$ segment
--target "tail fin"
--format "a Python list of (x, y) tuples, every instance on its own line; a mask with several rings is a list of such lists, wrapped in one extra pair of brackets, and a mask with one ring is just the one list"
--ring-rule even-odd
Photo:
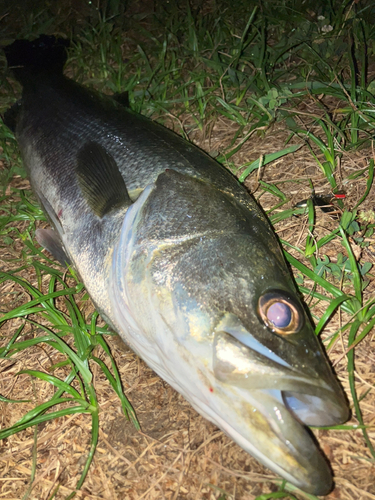
[(5, 47), (4, 50), (9, 68), (13, 71), (15, 77), (20, 83), (24, 85), (34, 76), (42, 72), (55, 73), (62, 73), (67, 57), (67, 52), (66, 50), (69, 45), (69, 40), (54, 37), (54, 36), (41, 35), (39, 38), (33, 41), (23, 40), (17, 40), (10, 45)]

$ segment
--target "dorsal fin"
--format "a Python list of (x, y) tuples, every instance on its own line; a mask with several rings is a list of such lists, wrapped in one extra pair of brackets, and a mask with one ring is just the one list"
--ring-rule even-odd
[(112, 155), (103, 147), (97, 143), (93, 142), (89, 142), (82, 147), (77, 156), (77, 165), (76, 169), (79, 185), (83, 195), (88, 204), (95, 214), (101, 218), (114, 209), (124, 206), (129, 206), (131, 203), (124, 180)]

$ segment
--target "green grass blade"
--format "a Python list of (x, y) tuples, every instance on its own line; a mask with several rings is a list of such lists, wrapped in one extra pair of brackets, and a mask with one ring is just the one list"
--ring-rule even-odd
[[(375, 460), (375, 451), (369, 437), (363, 421), (362, 414), (359, 403), (355, 387), (355, 378), (354, 355), (355, 351), (352, 347), (347, 354), (347, 364), (348, 368), (349, 384), (355, 410), (356, 416), (361, 426), (361, 429), (369, 451)], [(360, 326), (360, 322), (356, 319), (351, 326), (348, 341), (348, 347), (351, 347), (354, 342), (356, 338), (357, 333)]]
[[(89, 408), (80, 406), (76, 406), (69, 408), (64, 408), (64, 409), (49, 413), (40, 415), (32, 419), (32, 421), (28, 421), (24, 423), (16, 426), (18, 427), (13, 426), (0, 432), (0, 439), (5, 439), (12, 435), (24, 430), (31, 426), (38, 425), (45, 422), (69, 415), (80, 413), (91, 413), (91, 410)], [(64, 401), (63, 400), (58, 400), (59, 403)]]
[(140, 425), (133, 408), (123, 391), (120, 375), (114, 359), (109, 349), (107, 344), (103, 338), (99, 336), (98, 342), (109, 357), (111, 361), (111, 365), (114, 376), (111, 376), (111, 384), (113, 388), (120, 398), (124, 413), (130, 418), (133, 424), (137, 430), (140, 430)]
[[(294, 145), (274, 153), (264, 155), (262, 162), (262, 165), (265, 165), (274, 161), (286, 155), (294, 152), (298, 150), (303, 145), (299, 144), (298, 145)], [(248, 175), (253, 171), (259, 169), (261, 158), (251, 163), (239, 177), (239, 182), (243, 183)]]
[(99, 408), (97, 400), (95, 391), (92, 385), (90, 385), (88, 393), (89, 392), (92, 410), (91, 413), (92, 418), (91, 433), (91, 443), (90, 448), (86, 462), (80, 478), (77, 484), (74, 492), (67, 497), (67, 500), (73, 498), (75, 495), (76, 491), (80, 489), (83, 484), (85, 480), (94, 456), (95, 451), (97, 446), (99, 433)]
[(23, 370), (17, 373), (19, 374), (28, 374), (35, 377), (45, 381), (51, 384), (65, 392), (71, 395), (76, 400), (81, 404), (85, 402), (84, 398), (79, 394), (79, 392), (70, 385), (54, 376), (46, 373), (35, 370)]
[(362, 304), (362, 278), (358, 266), (357, 261), (354, 255), (344, 230), (340, 224), (339, 230), (341, 234), (344, 246), (347, 251), (351, 267), (351, 269), (354, 279), (354, 287), (355, 295), (359, 303)]
[(369, 163), (368, 172), (369, 172), (367, 181), (366, 186), (366, 190), (364, 194), (353, 208), (353, 210), (354, 210), (362, 204), (365, 200), (370, 192), (373, 181), (374, 175), (374, 160), (375, 159), (371, 158)]
[(328, 282), (323, 278), (317, 275), (303, 264), (296, 259), (290, 254), (286, 251), (283, 252), (288, 262), (309, 278), (321, 286), (327, 291), (336, 297), (341, 297), (343, 294), (343, 292)]
[(1, 395), (0, 396), (0, 402), (11, 403), (26, 403), (32, 401), (30, 400), (16, 400), (7, 398)]
[(348, 295), (343, 294), (343, 295), (331, 301), (325, 312), (319, 321), (315, 329), (316, 335), (319, 335), (322, 330), (329, 319), (334, 312), (340, 305), (346, 301), (352, 300), (350, 299), (352, 298)]

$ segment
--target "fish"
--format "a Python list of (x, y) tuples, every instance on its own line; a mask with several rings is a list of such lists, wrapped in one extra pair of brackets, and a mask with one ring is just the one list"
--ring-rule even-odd
[(310, 494), (324, 495), (333, 488), (332, 472), (308, 426), (332, 426), (346, 421), (349, 416), (348, 402), (317, 337), (306, 307), (301, 300), (278, 240), (268, 220), (255, 200), (230, 172), (197, 147), (161, 125), (133, 111), (110, 96), (105, 96), (64, 76), (68, 41), (43, 35), (33, 41), (17, 40), (4, 49), (9, 67), (23, 88), (21, 99), (6, 112), (4, 122), (14, 131), (32, 188), (52, 227), (36, 231), (37, 240), (61, 262), (71, 265), (81, 278), (95, 306), (105, 321), (147, 365), (184, 397), (202, 415), (218, 427), (242, 448), (274, 472)]

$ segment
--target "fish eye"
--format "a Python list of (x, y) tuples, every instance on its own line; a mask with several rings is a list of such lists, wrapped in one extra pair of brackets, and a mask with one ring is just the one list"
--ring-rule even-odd
[(299, 306), (290, 297), (287, 293), (281, 290), (274, 290), (266, 293), (259, 298), (258, 305), (258, 311), (261, 318), (268, 327), (274, 332), (283, 335), (287, 335), (297, 333), (302, 328), (304, 315)]

